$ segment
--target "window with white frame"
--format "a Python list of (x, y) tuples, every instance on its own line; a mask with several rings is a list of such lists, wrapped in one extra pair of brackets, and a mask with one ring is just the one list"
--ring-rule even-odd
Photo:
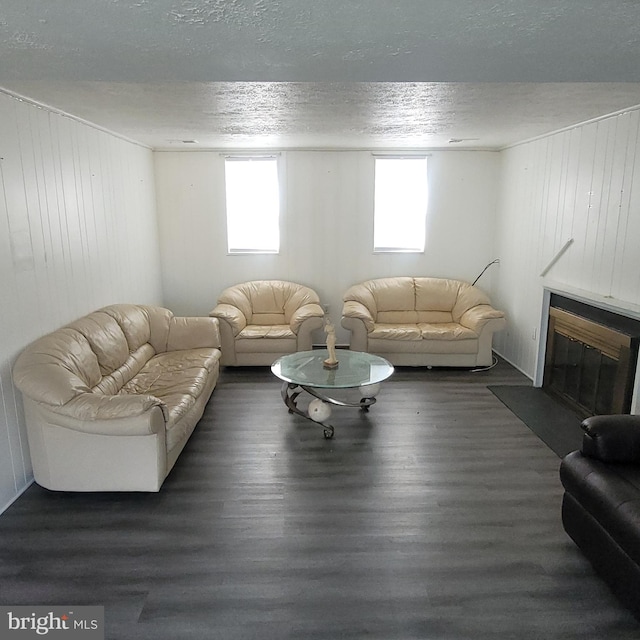
[(374, 227), (374, 252), (423, 252), (425, 247), (427, 206), (428, 199), (427, 159), (424, 155), (417, 157), (375, 157)]
[(278, 158), (271, 156), (239, 156), (225, 158), (225, 178), (228, 252), (232, 254), (245, 253), (278, 253), (280, 240), (279, 233), (279, 223), (280, 205), (278, 171)]

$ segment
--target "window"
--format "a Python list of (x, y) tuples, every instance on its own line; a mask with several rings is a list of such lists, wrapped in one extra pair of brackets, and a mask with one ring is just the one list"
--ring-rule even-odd
[(229, 253), (279, 253), (279, 214), (280, 206), (277, 157), (227, 157), (225, 162), (226, 207), (228, 248)]
[(374, 228), (374, 252), (423, 252), (425, 247), (427, 204), (428, 198), (427, 157), (391, 158), (377, 157), (375, 161)]

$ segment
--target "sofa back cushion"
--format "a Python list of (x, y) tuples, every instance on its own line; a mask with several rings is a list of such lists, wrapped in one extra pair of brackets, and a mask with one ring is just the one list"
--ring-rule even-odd
[(278, 325), (289, 324), (294, 312), (305, 304), (320, 302), (318, 296), (312, 289), (300, 284), (279, 280), (259, 280), (239, 284), (224, 290), (218, 299), (218, 304), (229, 304), (241, 310), (248, 324), (259, 325)]
[(375, 322), (380, 324), (437, 323), (458, 322), (465, 311), (478, 304), (489, 304), (489, 300), (482, 292), (463, 281), (442, 278), (422, 277), (392, 277), (369, 280), (352, 286), (343, 297), (345, 301), (351, 300), (359, 302), (368, 308)]
[(375, 281), (370, 281), (365, 285), (370, 290), (375, 301), (376, 308), (378, 314), (390, 313), (415, 310), (415, 290), (412, 278), (398, 277), (400, 278), (386, 278)]
[(348, 289), (343, 298), (344, 301), (354, 301), (363, 304), (369, 311), (376, 322), (383, 323), (414, 323), (418, 320), (414, 312), (415, 292), (412, 277), (393, 277), (369, 280), (352, 286)]
[(125, 338), (127, 346), (127, 351), (133, 352), (143, 345), (150, 342), (151, 334), (149, 312), (147, 307), (140, 306), (129, 304), (119, 304), (103, 308), (100, 311), (115, 320), (120, 328)]
[(33, 342), (20, 354), (13, 368), (13, 380), (20, 391), (33, 400), (56, 406), (62, 406), (79, 394), (88, 392), (102, 379), (97, 357), (88, 341), (79, 331), (69, 328), (63, 328)]
[(118, 323), (110, 316), (102, 312), (95, 312), (73, 322), (67, 327), (77, 331), (85, 337), (91, 349), (96, 356), (101, 376), (108, 375), (121, 366), (126, 360), (129, 354), (129, 347), (124, 332)]
[(36, 401), (60, 406), (82, 393), (96, 391), (114, 395), (134, 376), (158, 350), (148, 341), (153, 340), (152, 327), (156, 323), (155, 340), (159, 347), (166, 346), (169, 319), (173, 315), (168, 310), (152, 307), (141, 307), (134, 305), (112, 305), (83, 317), (29, 345), (18, 358), (14, 367), (13, 376), (17, 387), (28, 397)]
[(417, 311), (438, 312), (443, 312), (450, 315), (456, 303), (460, 286), (460, 281), (447, 279), (424, 277), (413, 278), (415, 286), (415, 307)]

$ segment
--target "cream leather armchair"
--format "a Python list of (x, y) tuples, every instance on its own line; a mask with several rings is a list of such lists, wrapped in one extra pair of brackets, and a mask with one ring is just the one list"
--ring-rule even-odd
[(258, 280), (238, 284), (224, 290), (219, 297), (216, 307), (208, 314), (219, 319), (222, 348), (221, 364), (227, 366), (269, 366), (280, 356), (298, 351), (310, 350), (312, 346), (312, 332), (324, 326), (324, 312), (316, 292), (301, 284), (279, 280)]

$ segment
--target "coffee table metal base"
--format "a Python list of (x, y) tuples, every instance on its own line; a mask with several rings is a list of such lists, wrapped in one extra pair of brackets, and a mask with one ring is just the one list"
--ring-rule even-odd
[(316, 398), (333, 405), (351, 407), (357, 407), (364, 411), (368, 411), (368, 408), (376, 402), (376, 397), (370, 397), (362, 398), (357, 402), (352, 402), (336, 399), (319, 392), (317, 388), (307, 386), (295, 383), (285, 382), (282, 387), (281, 392), (282, 398), (290, 413), (294, 413), (323, 427), (324, 433), (324, 437), (328, 439), (332, 438), (334, 434), (334, 427), (324, 422), (317, 421), (310, 417), (307, 412), (300, 409), (297, 405), (297, 400), (302, 391), (305, 391)]

